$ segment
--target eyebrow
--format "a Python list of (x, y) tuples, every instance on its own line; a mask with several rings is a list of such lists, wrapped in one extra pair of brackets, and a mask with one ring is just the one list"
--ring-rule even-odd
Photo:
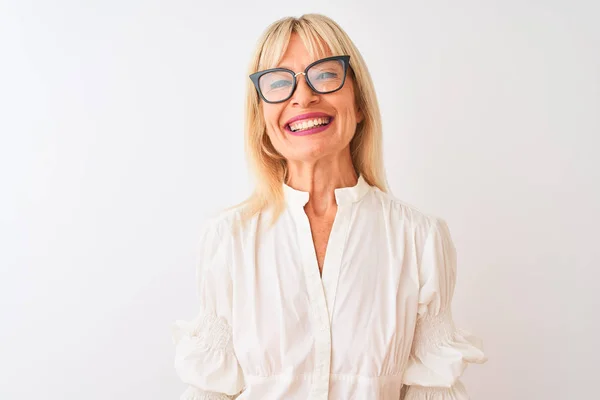
[[(303, 71), (305, 70), (307, 66), (315, 62), (316, 61), (323, 59), (321, 58), (326, 58), (326, 56), (324, 57), (322, 57), (312, 60), (308, 63), (306, 65), (302, 70)], [(279, 65), (275, 68), (283, 68), (291, 70), (295, 70), (287, 64), (283, 64), (285, 65)]]
[[(321, 60), (325, 58), (331, 57), (331, 54), (325, 54), (323, 55), (310, 61), (302, 70), (303, 71), (305, 70), (307, 66), (317, 61)], [(283, 65), (281, 64), (278, 65), (273, 68), (283, 68), (294, 71), (293, 70), (293, 68), (286, 64)]]
[[(294, 69), (287, 64), (283, 64), (285, 65), (279, 65), (275, 68), (283, 68), (288, 69), (293, 71)], [(308, 63), (307, 65), (309, 65)]]

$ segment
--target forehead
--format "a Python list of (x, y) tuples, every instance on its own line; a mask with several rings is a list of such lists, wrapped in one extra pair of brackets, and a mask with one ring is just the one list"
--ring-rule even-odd
[(320, 38), (312, 36), (302, 37), (298, 34), (294, 32), (291, 35), (286, 49), (276, 66), (291, 69), (303, 69), (312, 62), (325, 57), (331, 56), (332, 53), (327, 43)]

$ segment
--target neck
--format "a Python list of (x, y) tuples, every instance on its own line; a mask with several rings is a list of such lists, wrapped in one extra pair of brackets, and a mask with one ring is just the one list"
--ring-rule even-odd
[(316, 216), (324, 216), (337, 210), (337, 206), (334, 189), (353, 186), (357, 183), (358, 175), (353, 166), (348, 146), (342, 153), (313, 161), (288, 160), (288, 180), (286, 183), (291, 187), (309, 193), (309, 200), (304, 209)]

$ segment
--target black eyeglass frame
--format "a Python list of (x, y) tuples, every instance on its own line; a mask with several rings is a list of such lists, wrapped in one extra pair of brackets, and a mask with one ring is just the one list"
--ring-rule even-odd
[[(274, 68), (256, 72), (250, 75), (249, 76), (262, 100), (270, 104), (282, 103), (290, 99), (297, 88), (297, 75), (303, 74), (308, 85), (315, 93), (322, 94), (327, 94), (335, 92), (339, 90), (344, 86), (347, 75), (347, 68), (348, 70), (350, 55), (340, 55), (323, 58), (319, 60), (317, 60), (307, 66), (303, 72), (295, 72), (289, 69), (283, 68)], [(311, 84), (310, 80), (306, 78), (308, 70), (315, 65), (324, 62), (334, 60), (343, 60), (344, 74), (342, 83), (338, 89), (323, 92), (318, 90)], [(289, 96), (281, 100), (273, 101), (267, 100), (260, 89), (259, 82), (260, 78), (264, 75), (271, 72), (275, 72), (277, 71), (289, 72), (293, 77), (293, 85)]]

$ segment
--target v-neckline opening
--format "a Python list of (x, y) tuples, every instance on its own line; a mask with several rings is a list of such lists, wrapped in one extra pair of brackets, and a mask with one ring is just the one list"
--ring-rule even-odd
[(299, 251), (306, 251), (303, 268), (305, 268), (307, 283), (309, 291), (313, 293), (320, 292), (317, 296), (323, 299), (327, 310), (329, 323), (332, 322), (336, 293), (340, 274), (342, 268), (343, 254), (346, 244), (350, 223), (353, 204), (337, 205), (337, 210), (331, 228), (326, 246), (322, 269), (319, 268), (317, 253), (311, 231), (310, 220), (303, 207), (296, 209), (302, 217), (303, 221), (298, 227), (299, 242), (301, 246)]
[(340, 206), (336, 204), (336, 211), (332, 221), (331, 226), (327, 235), (324, 253), (322, 263), (322, 265), (319, 265), (319, 259), (318, 255), (317, 246), (313, 232), (313, 227), (310, 218), (306, 212), (305, 208), (303, 206), (302, 210), (308, 223), (313, 251), (313, 256), (316, 266), (319, 271), (319, 275), (322, 282), (325, 268), (328, 264), (328, 256), (332, 239), (336, 225), (336, 223), (339, 219), (339, 212)]

